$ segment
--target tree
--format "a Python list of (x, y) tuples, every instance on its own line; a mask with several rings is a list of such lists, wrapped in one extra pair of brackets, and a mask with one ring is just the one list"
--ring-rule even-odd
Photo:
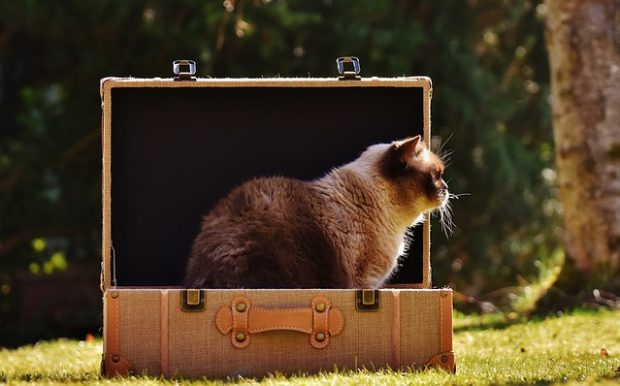
[(546, 38), (550, 61), (554, 136), (560, 198), (563, 205), (566, 262), (557, 284), (558, 288), (573, 294), (598, 288), (617, 290), (620, 286), (620, 28), (618, 21), (620, 13), (620, 0), (547, 0), (547, 27)]

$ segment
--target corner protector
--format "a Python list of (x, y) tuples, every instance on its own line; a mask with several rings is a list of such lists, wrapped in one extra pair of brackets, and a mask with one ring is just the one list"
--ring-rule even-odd
[(118, 354), (107, 353), (102, 355), (101, 375), (108, 378), (117, 377), (123, 377), (132, 375), (135, 373), (134, 368), (130, 361), (123, 357)]
[(428, 360), (424, 366), (427, 368), (432, 367), (444, 370), (445, 371), (454, 374), (456, 373), (456, 367), (454, 353), (451, 351), (447, 352), (443, 352), (438, 354), (434, 356), (429, 360)]

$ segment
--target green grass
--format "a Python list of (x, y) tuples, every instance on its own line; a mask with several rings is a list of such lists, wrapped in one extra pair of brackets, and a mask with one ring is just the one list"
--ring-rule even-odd
[[(606, 311), (590, 312), (580, 311), (563, 316), (512, 324), (506, 324), (501, 314), (479, 317), (456, 315), (454, 325), (455, 329), (454, 346), (457, 359), (457, 375), (451, 375), (438, 370), (402, 372), (385, 371), (375, 372), (368, 371), (325, 373), (313, 376), (301, 376), (289, 378), (275, 376), (259, 381), (245, 379), (236, 382), (245, 385), (278, 385), (290, 383), (294, 385), (383, 385), (415, 384), (420, 385), (460, 385), (551, 384), (558, 383), (579, 385), (586, 384), (616, 385), (620, 383), (620, 311)], [(45, 342), (12, 350), (0, 349), (0, 383), (17, 384), (37, 383), (42, 384), (119, 384), (119, 380), (101, 379), (98, 374), (102, 341), (88, 342), (59, 340), (52, 342)], [(210, 383), (219, 385), (223, 382), (207, 382), (203, 380), (181, 380), (165, 381), (155, 377), (138, 377), (121, 380), (123, 384), (136, 385)], [(607, 356), (601, 354), (602, 348), (608, 352)]]

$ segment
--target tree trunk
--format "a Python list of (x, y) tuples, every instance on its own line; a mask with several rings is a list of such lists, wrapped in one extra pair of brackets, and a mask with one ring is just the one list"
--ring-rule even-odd
[(620, 0), (546, 0), (547, 14), (546, 39), (550, 62), (554, 136), (560, 199), (563, 205), (565, 249), (567, 268), (560, 274), (559, 287), (585, 290), (604, 288), (616, 291), (620, 288)]

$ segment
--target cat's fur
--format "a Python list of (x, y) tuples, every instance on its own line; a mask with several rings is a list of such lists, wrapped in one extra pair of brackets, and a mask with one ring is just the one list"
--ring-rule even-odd
[(194, 242), (192, 254), (187, 267), (186, 283), (187, 287), (220, 288), (378, 288), (387, 280), (396, 268), (400, 247), (405, 241), (406, 229), (421, 218), (424, 212), (437, 208), (447, 203), (449, 194), (442, 176), (444, 166), (440, 159), (423, 145), (422, 139), (418, 136), (389, 144), (372, 145), (355, 161), (333, 170), (321, 179), (310, 182), (278, 177), (253, 179), (234, 189), (203, 219), (201, 230)]

